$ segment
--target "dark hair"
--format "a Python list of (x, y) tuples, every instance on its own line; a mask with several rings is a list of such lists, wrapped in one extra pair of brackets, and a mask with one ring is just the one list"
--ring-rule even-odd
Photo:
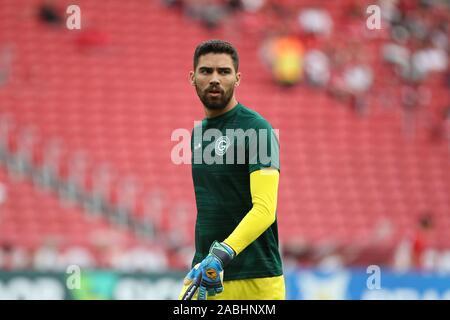
[(224, 53), (230, 55), (232, 59), (234, 68), (237, 73), (239, 66), (239, 59), (237, 51), (230, 43), (225, 41), (219, 40), (207, 40), (198, 45), (195, 51), (194, 56), (194, 71), (197, 67), (200, 56), (205, 55), (209, 53), (213, 53), (217, 54)]
[(427, 229), (433, 227), (433, 217), (431, 213), (429, 212), (424, 212), (419, 218), (419, 223), (420, 227)]

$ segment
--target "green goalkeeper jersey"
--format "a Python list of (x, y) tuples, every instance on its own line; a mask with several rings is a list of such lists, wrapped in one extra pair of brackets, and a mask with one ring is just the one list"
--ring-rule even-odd
[[(192, 159), (192, 172), (197, 208), (197, 217), (195, 231), (195, 245), (196, 251), (192, 266), (200, 262), (208, 255), (209, 249), (214, 240), (222, 241), (229, 236), (252, 207), (252, 201), (250, 189), (250, 173), (265, 167), (280, 169), (279, 160), (279, 145), (278, 140), (272, 127), (262, 116), (239, 103), (231, 110), (219, 116), (210, 119), (206, 118), (199, 124), (194, 127), (191, 141)], [(279, 251), (277, 221), (273, 224), (227, 265), (224, 274), (224, 280), (244, 279), (277, 276), (282, 275), (282, 264)]]

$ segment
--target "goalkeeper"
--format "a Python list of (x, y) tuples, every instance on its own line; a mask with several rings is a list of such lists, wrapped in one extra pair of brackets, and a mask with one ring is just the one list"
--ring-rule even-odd
[[(238, 102), (235, 97), (234, 90), (240, 83), (239, 62), (237, 51), (230, 43), (218, 40), (209, 40), (201, 44), (196, 48), (194, 56), (194, 70), (190, 74), (190, 79), (203, 105), (206, 116), (202, 123), (194, 128), (191, 142), (192, 156), (192, 173), (197, 209), (197, 217), (195, 229), (195, 254), (190, 271), (185, 278), (180, 300), (193, 291), (190, 286), (198, 282), (199, 288), (194, 298), (201, 300), (208, 299), (231, 299), (235, 300), (258, 299), (266, 300), (285, 299), (285, 286), (278, 244), (278, 234), (276, 212), (279, 177), (279, 148), (278, 141), (271, 126), (262, 116)], [(239, 161), (239, 153), (244, 149), (245, 161)], [(214, 161), (207, 161), (207, 155), (211, 155)], [(228, 135), (230, 128), (234, 135)], [(209, 138), (207, 133), (215, 133)]]

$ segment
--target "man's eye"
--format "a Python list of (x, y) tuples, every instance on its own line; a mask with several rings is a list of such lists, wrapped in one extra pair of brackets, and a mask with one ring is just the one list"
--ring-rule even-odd
[(231, 72), (228, 70), (221, 70), (220, 73), (223, 74), (228, 74)]

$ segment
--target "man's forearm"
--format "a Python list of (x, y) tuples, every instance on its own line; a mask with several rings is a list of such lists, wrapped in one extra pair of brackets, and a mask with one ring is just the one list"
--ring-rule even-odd
[(253, 206), (251, 210), (246, 215), (228, 238), (222, 241), (228, 245), (238, 254), (254, 241), (268, 228), (273, 224), (276, 218), (277, 195), (278, 191), (279, 173), (277, 169), (263, 169), (251, 173), (250, 177), (251, 191)]

